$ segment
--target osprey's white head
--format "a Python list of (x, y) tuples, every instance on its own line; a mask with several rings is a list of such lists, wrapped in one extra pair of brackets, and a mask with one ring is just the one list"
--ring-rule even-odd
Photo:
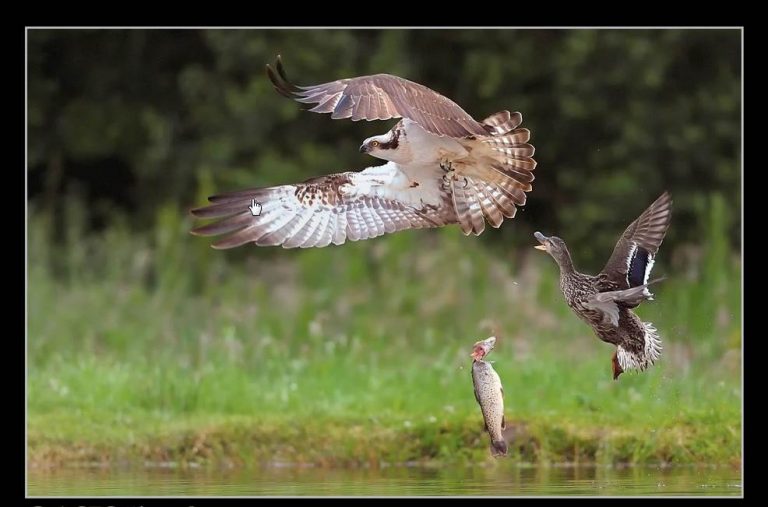
[(367, 138), (360, 147), (360, 152), (365, 153), (378, 158), (399, 163), (407, 163), (411, 157), (405, 134), (400, 123), (385, 134)]

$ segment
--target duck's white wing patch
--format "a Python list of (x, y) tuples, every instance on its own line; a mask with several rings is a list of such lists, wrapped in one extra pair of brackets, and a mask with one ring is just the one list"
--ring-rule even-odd
[(620, 287), (627, 288), (647, 282), (648, 276), (653, 266), (653, 261), (664, 238), (671, 221), (672, 201), (670, 194), (665, 192), (655, 201), (634, 221), (627, 228), (619, 239), (609, 260), (602, 271), (612, 281)]

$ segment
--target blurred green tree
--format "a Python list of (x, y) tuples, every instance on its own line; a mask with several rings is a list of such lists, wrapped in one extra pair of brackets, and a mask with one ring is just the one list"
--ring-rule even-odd
[(200, 193), (286, 183), (329, 172), (362, 168), (381, 163), (356, 152), (361, 139), (388, 130), (389, 122), (353, 123), (307, 113), (274, 92), (262, 69), (281, 53), (291, 76), (302, 85), (369, 73), (388, 72), (421, 82), (455, 100), (477, 119), (502, 109), (520, 110), (537, 149), (537, 178), (524, 211), (498, 231), (487, 231), (480, 240), (501, 245), (534, 243), (529, 234), (536, 229), (566, 237), (576, 256), (599, 268), (623, 226), (666, 188), (675, 198), (675, 226), (670, 229), (668, 242), (695, 242), (708, 216), (706, 206), (714, 193), (730, 204), (722, 208), (732, 247), (739, 246), (741, 165), (741, 35), (740, 30), (476, 30), (35, 30), (28, 31), (28, 73), (29, 197), (33, 213), (48, 214), (55, 225), (68, 198), (83, 199), (90, 227), (105, 227), (118, 219), (138, 231), (152, 226), (162, 207), (172, 206), (181, 214), (199, 203)]

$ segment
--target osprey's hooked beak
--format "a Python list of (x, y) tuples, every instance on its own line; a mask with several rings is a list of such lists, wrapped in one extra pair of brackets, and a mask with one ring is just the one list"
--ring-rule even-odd
[(535, 249), (541, 250), (547, 252), (549, 251), (549, 242), (547, 237), (537, 231), (534, 234), (535, 238), (542, 244), (534, 246)]
[(359, 149), (360, 153), (368, 153), (369, 149), (369, 147), (367, 143), (363, 143), (360, 147)]

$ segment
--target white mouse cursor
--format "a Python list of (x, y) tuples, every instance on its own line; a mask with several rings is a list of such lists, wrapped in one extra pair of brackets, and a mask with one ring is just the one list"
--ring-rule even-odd
[(250, 204), (249, 209), (251, 212), (252, 216), (260, 216), (262, 209), (262, 205), (256, 201), (255, 197), (251, 202), (251, 206)]

